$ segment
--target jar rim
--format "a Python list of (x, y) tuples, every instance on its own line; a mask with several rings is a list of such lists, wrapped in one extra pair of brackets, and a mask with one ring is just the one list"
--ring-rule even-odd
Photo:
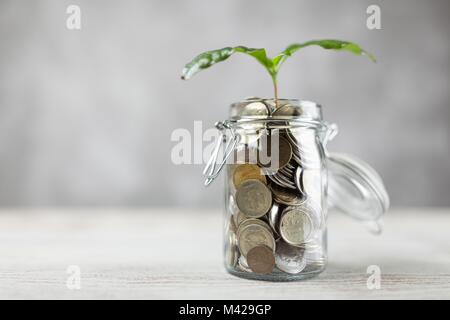
[[(323, 120), (322, 109), (321, 105), (312, 101), (297, 99), (288, 99), (282, 98), (276, 100), (272, 98), (258, 98), (254, 97), (230, 104), (230, 120), (251, 119), (284, 119), (288, 120), (293, 119), (306, 119), (320, 122)], [(249, 105), (255, 104), (253, 103), (261, 103), (265, 105), (266, 109), (261, 106), (256, 110), (247, 110)]]

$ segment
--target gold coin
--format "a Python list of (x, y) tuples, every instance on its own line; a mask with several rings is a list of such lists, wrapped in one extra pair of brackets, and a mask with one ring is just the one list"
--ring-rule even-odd
[(269, 274), (272, 272), (275, 265), (275, 258), (272, 250), (268, 247), (264, 245), (260, 245), (251, 249), (248, 253), (246, 259), (247, 259), (247, 263), (250, 269), (254, 272), (260, 274)]
[(257, 165), (253, 164), (243, 164), (239, 165), (234, 168), (233, 179), (234, 186), (237, 188), (245, 181), (247, 180), (254, 179), (261, 181), (262, 183), (267, 184), (267, 181), (265, 176), (263, 175), (261, 170)]

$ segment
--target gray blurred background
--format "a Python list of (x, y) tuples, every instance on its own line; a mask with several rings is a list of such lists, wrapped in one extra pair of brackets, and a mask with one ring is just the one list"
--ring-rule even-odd
[[(216, 183), (206, 190), (202, 185), (201, 166), (189, 165), (176, 166), (171, 163), (171, 133), (176, 128), (193, 129), (193, 120), (203, 120), (206, 128), (227, 117), (227, 108), (230, 103), (248, 96), (272, 96), (271, 80), (256, 62), (241, 54), (198, 75), (187, 83), (178, 79), (183, 65), (201, 51), (232, 45), (243, 45), (268, 48), (269, 54), (274, 55), (290, 43), (317, 38), (334, 38), (356, 41), (379, 58), (377, 63), (345, 53), (326, 52), (318, 48), (308, 48), (288, 61), (280, 73), (280, 96), (312, 100), (323, 104), (326, 119), (339, 124), (340, 134), (329, 146), (331, 150), (352, 153), (366, 160), (376, 168), (384, 179), (394, 206), (450, 206), (449, 18), (450, 2), (443, 0), (347, 1), (264, 1), (260, 0), (228, 1), (183, 0), (173, 1), (52, 1), (10, 1), (0, 0), (0, 206), (137, 206), (219, 207), (222, 199), (222, 183)], [(66, 7), (71, 4), (80, 5), (82, 14), (82, 30), (66, 29)], [(367, 30), (366, 25), (366, 9), (371, 3), (381, 6), (382, 30)]]

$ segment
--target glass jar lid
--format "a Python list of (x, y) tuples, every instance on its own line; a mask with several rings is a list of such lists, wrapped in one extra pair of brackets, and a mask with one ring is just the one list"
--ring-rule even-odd
[(354, 156), (340, 153), (332, 153), (327, 156), (328, 166), (328, 204), (330, 208), (337, 210), (365, 223), (373, 233), (380, 233), (382, 230), (381, 218), (388, 209), (390, 204), (390, 200), (381, 178), (368, 164)]

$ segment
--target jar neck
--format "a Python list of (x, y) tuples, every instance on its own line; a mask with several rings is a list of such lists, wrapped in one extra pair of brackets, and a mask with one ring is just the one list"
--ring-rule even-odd
[(240, 102), (233, 103), (230, 107), (230, 120), (270, 120), (277, 119), (293, 121), (304, 120), (308, 122), (313, 121), (319, 122), (323, 121), (322, 108), (319, 104), (309, 101), (293, 99), (278, 99), (276, 103), (273, 99), (251, 98)]
[(268, 118), (250, 119), (252, 118), (230, 119), (223, 122), (226, 128), (231, 129), (238, 130), (261, 129), (285, 129), (306, 128), (318, 130), (326, 130), (329, 125), (325, 122), (303, 117), (300, 117), (288, 119), (281, 119), (277, 118), (267, 117)]

